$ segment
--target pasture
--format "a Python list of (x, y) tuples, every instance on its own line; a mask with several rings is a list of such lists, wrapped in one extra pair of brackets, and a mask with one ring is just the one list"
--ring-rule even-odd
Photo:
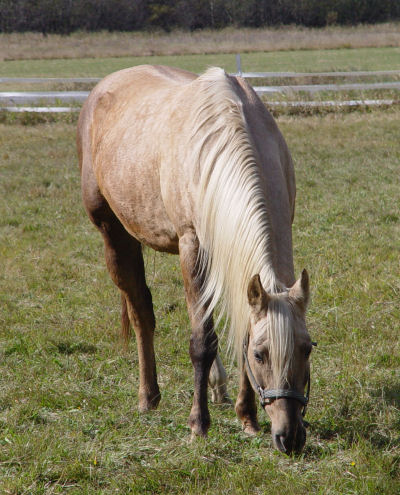
[(400, 47), (400, 23), (385, 23), (380, 24), (351, 26), (332, 26), (325, 28), (307, 28), (299, 26), (285, 26), (255, 29), (247, 28), (229, 28), (218, 30), (175, 31), (168, 33), (162, 31), (144, 32), (75, 32), (67, 36), (52, 34), (44, 36), (40, 33), (0, 33), (0, 60), (55, 59), (73, 59), (110, 57), (179, 55), (188, 54), (221, 54), (243, 52), (270, 52), (288, 50), (306, 50), (348, 48)]
[[(213, 494), (398, 494), (400, 485), (400, 398), (399, 299), (400, 293), (399, 106), (390, 109), (319, 116), (282, 116), (277, 119), (294, 158), (297, 182), (296, 216), (293, 227), (296, 274), (305, 266), (310, 274), (312, 297), (308, 317), (310, 336), (319, 343), (312, 356), (311, 399), (306, 419), (311, 423), (303, 456), (289, 458), (272, 450), (268, 418), (260, 411), (261, 435), (251, 438), (244, 436), (232, 406), (210, 406), (212, 423), (208, 439), (189, 443), (190, 432), (187, 423), (193, 392), (193, 373), (188, 351), (190, 334), (178, 258), (145, 249), (147, 280), (152, 291), (157, 323), (155, 344), (162, 399), (158, 411), (140, 415), (137, 410), (138, 368), (135, 342), (124, 352), (118, 336), (120, 303), (118, 293), (106, 271), (101, 240), (82, 208), (75, 143), (75, 122), (60, 117), (56, 122), (22, 126), (11, 119), (0, 130), (0, 493), (9, 494), (154, 494), (158, 493)], [(358, 70), (398, 69), (398, 48), (357, 49), (349, 50), (307, 51), (247, 54), (242, 59), (246, 70)], [(72, 60), (41, 60), (0, 62), (2, 76), (97, 76), (136, 63), (139, 59), (109, 59), (109, 65), (102, 59)], [(199, 71), (212, 64), (235, 70), (233, 55), (210, 55), (152, 59), (156, 61)], [(229, 392), (234, 400), (237, 392), (237, 372), (220, 337), (221, 353), (229, 375)]]
[[(190, 54), (182, 55), (167, 55), (153, 56), (150, 60), (148, 56), (82, 58), (74, 59), (41, 59), (0, 61), (0, 77), (101, 77), (117, 70), (136, 65), (148, 63), (167, 65), (195, 72), (202, 72), (211, 66), (219, 66), (230, 72), (236, 72), (235, 54), (227, 53), (208, 53), (197, 55)], [(242, 54), (242, 65), (244, 71), (286, 71), (311, 72), (345, 70), (351, 71), (360, 70), (390, 70), (399, 68), (400, 47), (389, 47), (375, 48), (357, 48), (322, 50), (289, 50), (281, 52), (251, 52)]]
[[(74, 141), (75, 125), (62, 123), (24, 127), (17, 125), (1, 126), (1, 306), (0, 489), (1, 493), (180, 493), (332, 493), (397, 493), (399, 485), (399, 307), (399, 228), (398, 179), (400, 151), (398, 140), (398, 111), (375, 112), (370, 114), (299, 118), (281, 118), (279, 122), (295, 158), (298, 188), (297, 212), (294, 225), (294, 241), (297, 272), (307, 266), (311, 275), (313, 298), (309, 313), (310, 334), (319, 344), (312, 357), (312, 397), (307, 418), (311, 424), (303, 458), (290, 459), (271, 451), (267, 417), (260, 415), (263, 434), (255, 438), (244, 437), (231, 407), (211, 407), (212, 425), (208, 441), (188, 444), (189, 430), (186, 424), (192, 393), (192, 373), (188, 350), (189, 330), (179, 269), (176, 258), (146, 250), (147, 277), (153, 293), (158, 323), (156, 345), (163, 399), (158, 411), (140, 416), (137, 411), (137, 359), (134, 343), (125, 354), (118, 339), (119, 319), (119, 298), (105, 270), (100, 237), (89, 223), (81, 205)], [(230, 392), (234, 398), (237, 389), (236, 370), (222, 350), (230, 374)]]

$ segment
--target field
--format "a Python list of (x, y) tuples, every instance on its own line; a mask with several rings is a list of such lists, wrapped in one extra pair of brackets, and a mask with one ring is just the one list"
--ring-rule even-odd
[[(134, 341), (124, 353), (119, 338), (119, 296), (106, 271), (100, 237), (91, 225), (81, 205), (75, 142), (75, 123), (62, 121), (41, 125), (0, 124), (0, 462), (0, 494), (141, 494), (146, 493), (223, 494), (398, 494), (400, 487), (400, 419), (399, 278), (400, 234), (399, 175), (400, 147), (398, 136), (400, 109), (302, 117), (280, 116), (278, 122), (295, 160), (298, 193), (294, 231), (296, 273), (306, 266), (311, 276), (312, 296), (308, 319), (310, 334), (319, 344), (313, 353), (311, 401), (307, 416), (310, 425), (304, 455), (291, 459), (272, 450), (267, 417), (260, 411), (262, 434), (254, 438), (245, 437), (231, 407), (210, 405), (212, 424), (208, 439), (190, 443), (187, 422), (193, 391), (192, 371), (188, 352), (189, 328), (177, 258), (145, 250), (148, 283), (152, 289), (157, 321), (156, 350), (162, 398), (159, 410), (146, 415), (137, 413), (138, 358)], [(341, 62), (321, 62), (318, 68), (383, 68), (384, 58), (365, 48), (364, 57), (346, 58), (353, 50), (337, 50)], [(102, 75), (101, 66), (85, 69), (86, 61), (49, 61), (49, 73), (56, 75), (71, 62), (70, 75)], [(316, 52), (298, 51), (298, 67), (308, 71), (313, 60), (328, 60), (334, 50)], [(229, 375), (229, 388), (232, 398), (237, 394), (237, 372), (221, 340), (221, 350)], [(26, 75), (39, 75), (40, 70), (26, 63)], [(279, 64), (279, 55), (273, 52), (265, 55), (275, 61), (274, 71)], [(22, 62), (0, 62), (1, 75), (6, 66)], [(199, 57), (197, 70), (202, 70), (204, 61)], [(294, 70), (288, 61), (282, 70)], [(398, 68), (393, 61), (384, 68)], [(386, 53), (397, 48), (378, 48)]]
[(146, 33), (138, 32), (130, 33), (106, 32), (94, 33), (76, 32), (68, 36), (56, 35), (43, 36), (39, 33), (16, 33), (8, 34), (0, 33), (0, 60), (94, 58), (138, 56), (165, 56), (189, 54), (201, 55), (205, 54), (249, 52), (270, 52), (286, 50), (307, 50), (347, 48), (400, 47), (400, 23), (388, 23), (378, 25), (340, 26), (333, 26), (323, 29), (316, 29), (292, 26), (277, 28), (255, 29), (236, 29), (230, 28), (212, 31), (208, 30), (189, 32), (175, 31), (171, 33), (159, 32)]
[[(212, 66), (219, 66), (230, 72), (236, 72), (236, 63), (234, 54), (219, 54), (185, 55), (167, 55), (148, 57), (144, 56), (132, 57), (106, 57), (75, 59), (44, 59), (0, 61), (0, 77), (101, 77), (117, 70), (136, 65), (147, 63), (169, 65), (196, 72), (201, 72)], [(381, 47), (379, 48), (356, 48), (321, 50), (291, 50), (280, 52), (254, 52), (242, 54), (242, 69), (248, 71), (294, 71), (301, 72), (373, 70), (385, 70), (400, 69), (400, 47)]]

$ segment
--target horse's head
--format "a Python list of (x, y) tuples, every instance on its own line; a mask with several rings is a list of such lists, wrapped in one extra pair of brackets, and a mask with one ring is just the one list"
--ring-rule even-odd
[(305, 323), (305, 314), (309, 296), (309, 281), (307, 271), (303, 270), (301, 277), (289, 290), (278, 294), (270, 295), (263, 289), (259, 275), (255, 275), (251, 280), (248, 287), (248, 299), (251, 309), (251, 321), (248, 339), (244, 346), (245, 364), (248, 377), (272, 423), (271, 431), (274, 445), (281, 451), (289, 454), (293, 452), (300, 453), (305, 445), (306, 433), (302, 417), (308, 397), (304, 397), (305, 389), (309, 387), (310, 368), (309, 361), (312, 345)]

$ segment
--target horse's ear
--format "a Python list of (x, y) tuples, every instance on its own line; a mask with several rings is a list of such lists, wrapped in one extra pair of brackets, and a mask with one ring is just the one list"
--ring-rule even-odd
[(266, 306), (268, 301), (268, 297), (265, 291), (262, 286), (261, 280), (259, 274), (255, 274), (251, 279), (249, 283), (247, 293), (248, 297), (248, 301), (251, 307), (256, 310), (260, 310)]
[(289, 297), (293, 299), (296, 304), (304, 311), (306, 310), (309, 300), (310, 295), (309, 284), (309, 277), (306, 269), (303, 269), (301, 276), (289, 290)]

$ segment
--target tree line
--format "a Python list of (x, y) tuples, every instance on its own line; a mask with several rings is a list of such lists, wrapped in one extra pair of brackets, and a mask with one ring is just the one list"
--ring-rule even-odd
[(0, 32), (11, 32), (38, 31), (44, 33), (58, 33), (67, 34), (76, 30), (99, 31), (97, 30), (125, 31), (163, 29), (167, 31), (177, 28), (189, 30), (208, 28), (221, 28), (229, 26), (244, 27), (258, 27), (291, 24), (303, 25), (309, 27), (320, 27), (331, 24), (345, 24), (374, 23), (400, 19), (400, 0), (0, 0)]

